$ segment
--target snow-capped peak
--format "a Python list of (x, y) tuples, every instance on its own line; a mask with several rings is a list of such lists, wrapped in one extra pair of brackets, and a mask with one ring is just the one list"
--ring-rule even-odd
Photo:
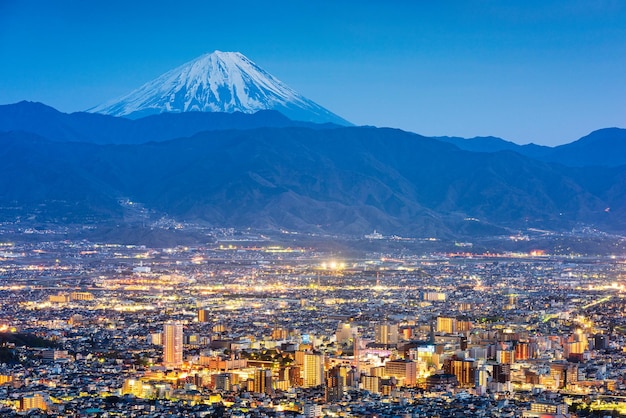
[(166, 112), (206, 111), (211, 112), (236, 112), (252, 113), (264, 109), (278, 110), (293, 119), (317, 122), (332, 122), (342, 124), (350, 123), (299, 94), (267, 72), (239, 52), (225, 52), (217, 51), (203, 55), (172, 70), (147, 83), (126, 95), (90, 109), (87, 111), (118, 116), (139, 117)]

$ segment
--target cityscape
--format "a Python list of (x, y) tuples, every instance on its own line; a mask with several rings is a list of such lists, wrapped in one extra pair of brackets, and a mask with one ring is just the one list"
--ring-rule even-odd
[[(0, 334), (0, 415), (5, 416), (291, 416), (346, 416), (415, 417), (439, 416), (534, 417), (603, 416), (626, 414), (626, 319), (625, 315), (626, 257), (614, 256), (555, 255), (540, 251), (473, 254), (468, 243), (456, 243), (461, 252), (413, 254), (406, 250), (351, 252), (274, 244), (264, 235), (238, 234), (230, 230), (206, 246), (165, 248), (69, 241), (2, 242)], [(373, 232), (360, 240), (384, 248), (388, 238)]]
[(626, 418), (626, 2), (617, 0), (437, 1), (204, 1), (162, 2), (150, 0), (30, 1), (0, 0), (0, 405), (0, 418), (282, 418)]

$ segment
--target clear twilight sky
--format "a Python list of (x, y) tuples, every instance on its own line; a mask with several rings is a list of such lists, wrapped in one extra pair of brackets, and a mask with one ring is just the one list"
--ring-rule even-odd
[(255, 1), (180, 1), (176, 2), (113, 0), (70, 1), (66, 0), (0, 0), (0, 105), (26, 100), (43, 102), (64, 112), (80, 111), (126, 93), (177, 66), (213, 50), (238, 51), (300, 93), (357, 125), (390, 126), (430, 136), (498, 136), (515, 142), (554, 145), (570, 142), (602, 127), (626, 127), (626, 2), (619, 0), (581, 0), (367, 1), (315, 0)]

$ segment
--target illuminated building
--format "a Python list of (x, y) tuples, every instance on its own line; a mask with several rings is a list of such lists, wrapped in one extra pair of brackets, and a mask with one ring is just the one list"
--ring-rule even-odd
[(525, 342), (517, 342), (514, 349), (514, 354), (515, 360), (525, 360), (529, 359), (529, 354), (530, 352), (529, 347), (529, 343)]
[(552, 402), (545, 401), (541, 402), (532, 402), (529, 410), (522, 411), (522, 417), (561, 418), (569, 417), (567, 404), (559, 404)]
[(496, 353), (496, 358), (499, 364), (513, 364), (515, 361), (515, 351), (513, 350), (497, 350)]
[(20, 398), (20, 410), (24, 411), (28, 411), (32, 409), (39, 409), (44, 411), (48, 409), (47, 405), (46, 400), (42, 394), (38, 393), (34, 393), (33, 395), (24, 396)]
[(223, 359), (219, 357), (204, 355), (206, 354), (201, 354), (198, 360), (199, 365), (205, 366), (209, 369), (214, 370), (226, 370), (239, 369), (244, 368), (248, 366), (248, 359), (233, 358)]
[(314, 418), (321, 417), (323, 416), (322, 411), (322, 405), (308, 403), (303, 406), (303, 413), (302, 415), (307, 418)]
[(215, 333), (222, 333), (226, 331), (226, 326), (225, 328), (224, 324), (217, 324), (212, 327), (212, 331)]
[(94, 296), (92, 293), (86, 292), (72, 292), (70, 295), (70, 299), (73, 301), (90, 301), (94, 300)]
[(413, 328), (407, 327), (406, 328), (402, 328), (402, 337), (404, 341), (410, 341), (413, 335)]
[(254, 375), (254, 392), (261, 393), (271, 394), (273, 390), (272, 381), (272, 374), (271, 370), (267, 369), (256, 369)]
[(463, 312), (470, 311), (473, 309), (472, 303), (462, 302), (458, 304), (458, 310)]
[(193, 345), (197, 345), (200, 343), (201, 337), (197, 334), (187, 334), (189, 335), (184, 335), (183, 342), (184, 340), (184, 344)]
[(459, 332), (463, 332), (470, 331), (473, 327), (473, 322), (469, 320), (457, 320), (457, 324), (456, 329)]
[(445, 302), (446, 300), (446, 294), (441, 292), (436, 292), (430, 291), (432, 292), (423, 292), (422, 295), (422, 300), (427, 301), (438, 301)]
[(209, 322), (210, 320), (210, 310), (204, 309), (199, 309), (197, 315), (199, 323), (200, 322)]
[(183, 328), (182, 324), (175, 322), (169, 322), (164, 325), (163, 340), (163, 364), (167, 367), (178, 367), (182, 365), (183, 361)]
[(289, 390), (290, 386), (290, 384), (288, 380), (277, 380), (273, 382), (273, 384), (276, 390), (279, 390), (285, 392)]
[(486, 367), (483, 365), (475, 371), (475, 380), (474, 384), (475, 388), (480, 389), (482, 394), (486, 390), (489, 380), (490, 375)]
[(588, 349), (588, 339), (586, 334), (580, 331), (578, 331), (568, 338), (568, 340), (564, 346), (564, 353), (566, 357), (571, 358), (577, 358), (581, 357), (584, 352)]
[(386, 322), (375, 325), (375, 343), (380, 344), (393, 345), (398, 343), (398, 324)]
[(123, 384), (121, 393), (124, 395), (131, 394), (137, 397), (141, 397), (143, 393), (143, 387), (144, 385), (142, 381), (138, 379), (130, 378), (132, 379), (126, 379)]
[(402, 379), (404, 386), (415, 386), (417, 379), (417, 363), (410, 360), (401, 360), (392, 360), (385, 363), (385, 374), (388, 376), (395, 377), (398, 379)]
[(334, 402), (339, 401), (343, 398), (344, 387), (346, 386), (346, 382), (347, 372), (346, 368), (338, 365), (329, 370), (327, 374), (326, 381), (325, 393), (327, 402)]
[(551, 363), (550, 366), (550, 375), (554, 380), (556, 388), (563, 388), (569, 384), (574, 383), (578, 381), (578, 367), (576, 364), (568, 363)]
[(275, 340), (285, 340), (287, 339), (289, 335), (289, 331), (287, 329), (279, 327), (277, 327), (272, 330), (272, 339)]
[(475, 375), (476, 369), (474, 366), (474, 361), (465, 359), (462, 360), (452, 359), (445, 360), (443, 370), (444, 368), (445, 373), (455, 375), (457, 379), (459, 385), (463, 387), (473, 387), (475, 384)]
[(152, 333), (151, 335), (150, 333), (151, 343), (154, 345), (162, 345), (163, 343), (163, 333)]
[(291, 367), (288, 367), (288, 380), (290, 385), (293, 386), (303, 386), (302, 369), (300, 366), (295, 366)]
[(428, 390), (439, 389), (446, 389), (450, 387), (454, 387), (458, 386), (458, 382), (457, 378), (454, 374), (444, 373), (436, 373), (426, 378), (426, 387)]
[(361, 377), (361, 381), (362, 389), (374, 393), (380, 393), (381, 378), (377, 376), (369, 376), (365, 375)]
[(62, 294), (60, 293), (56, 295), (50, 295), (49, 298), (49, 302), (54, 303), (66, 303), (70, 301), (70, 296), (66, 294)]
[(457, 322), (455, 318), (443, 317), (437, 317), (436, 326), (436, 331), (440, 333), (445, 333), (449, 334), (457, 332)]
[(303, 356), (302, 379), (303, 377), (303, 387), (313, 387), (321, 385), (324, 383), (324, 357), (322, 353), (305, 352)]

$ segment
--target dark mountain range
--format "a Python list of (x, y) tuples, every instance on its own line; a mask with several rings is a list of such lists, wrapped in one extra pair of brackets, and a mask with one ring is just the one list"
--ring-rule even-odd
[(595, 131), (584, 137), (574, 142), (554, 147), (541, 146), (534, 144), (520, 145), (495, 137), (477, 137), (468, 139), (457, 137), (436, 137), (436, 139), (453, 144), (464, 150), (476, 152), (494, 152), (507, 150), (516, 152), (531, 158), (547, 162), (552, 162), (574, 167), (595, 166), (610, 166), (614, 167), (626, 165), (626, 129), (614, 128), (606, 128)]
[(24, 101), (14, 104), (0, 106), (0, 131), (19, 131), (30, 132), (55, 141), (88, 142), (102, 144), (128, 144), (171, 139), (190, 136), (203, 131), (233, 129), (252, 129), (262, 127), (284, 127), (295, 126), (322, 129), (337, 126), (330, 124), (317, 124), (290, 120), (279, 112), (271, 110), (263, 110), (253, 114), (209, 112), (164, 113), (135, 120), (94, 113), (81, 112), (66, 114), (44, 104)]
[[(0, 106), (0, 132), (21, 131), (33, 133), (54, 141), (88, 142), (102, 144), (134, 144), (188, 137), (203, 131), (238, 129), (254, 129), (264, 127), (306, 127), (314, 129), (329, 129), (339, 126), (331, 124), (319, 124), (290, 120), (279, 112), (271, 110), (262, 110), (252, 114), (241, 113), (199, 112), (165, 113), (134, 120), (93, 113), (81, 112), (66, 114), (44, 104), (24, 101), (14, 104)], [(451, 143), (463, 150), (475, 152), (485, 152), (512, 151), (540, 161), (557, 163), (573, 167), (596, 166), (608, 166), (615, 167), (626, 164), (626, 129), (614, 128), (599, 129), (574, 142), (555, 147), (542, 146), (534, 144), (520, 145), (495, 137), (462, 138), (458, 137), (433, 137), (440, 141)]]
[(553, 149), (553, 151), (541, 157), (544, 161), (557, 162), (561, 164), (572, 166), (617, 166), (626, 165), (626, 129), (614, 128), (606, 128), (595, 131), (584, 137), (571, 143), (558, 146)]
[(535, 160), (511, 151), (489, 153), (464, 151), (453, 145), (399, 130), (349, 127), (322, 130), (298, 127), (203, 132), (188, 138), (129, 145), (107, 145), (53, 142), (31, 133), (16, 132), (0, 134), (0, 201), (4, 207), (20, 208), (21, 213), (34, 219), (61, 221), (116, 219), (123, 221), (129, 201), (137, 202), (147, 210), (181, 219), (200, 221), (214, 225), (362, 234), (376, 229), (384, 233), (419, 236), (460, 236), (501, 233), (507, 228), (545, 228), (563, 230), (584, 224), (623, 234), (626, 230), (626, 167), (567, 167)]
[(460, 137), (435, 137), (436, 139), (453, 144), (462, 149), (467, 151), (478, 152), (484, 152), (513, 151), (532, 158), (539, 159), (550, 152), (554, 148), (533, 144), (521, 145), (496, 137), (489, 136), (485, 137), (464, 138)]

